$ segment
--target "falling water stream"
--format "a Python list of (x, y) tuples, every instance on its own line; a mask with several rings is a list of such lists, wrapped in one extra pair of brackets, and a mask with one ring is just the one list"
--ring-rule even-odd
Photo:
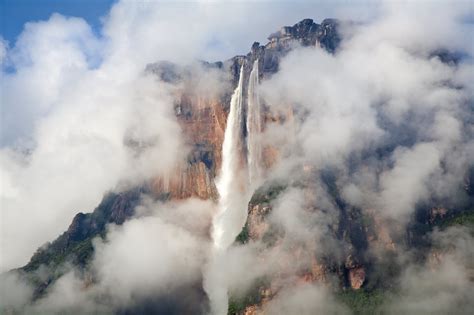
[(240, 70), (239, 81), (231, 99), (230, 108), (225, 131), (222, 149), (222, 164), (220, 174), (216, 184), (219, 195), (218, 211), (213, 220), (212, 236), (213, 240), (213, 253), (209, 262), (208, 269), (206, 273), (204, 286), (210, 300), (212, 314), (217, 315), (226, 314), (228, 305), (228, 284), (222, 273), (222, 265), (226, 264), (226, 250), (233, 242), (242, 229), (247, 219), (247, 206), (252, 192), (261, 174), (260, 163), (261, 149), (258, 136), (261, 131), (260, 104), (257, 91), (258, 79), (258, 60), (253, 66), (249, 79), (248, 93), (247, 128), (247, 171), (245, 161), (243, 161), (244, 143), (243, 125), (244, 120), (243, 107), (243, 81), (244, 76), (243, 65)]
[(249, 175), (249, 179), (251, 188), (256, 188), (258, 185), (258, 181), (261, 177), (261, 160), (262, 150), (259, 139), (261, 131), (261, 109), (258, 91), (258, 82), (259, 78), (258, 63), (258, 59), (253, 63), (253, 67), (249, 77), (248, 94), (247, 129), (247, 159)]
[(245, 182), (243, 182), (243, 178), (241, 158), (242, 146), (243, 98), (243, 65), (240, 71), (239, 81), (231, 99), (230, 110), (225, 131), (222, 150), (222, 165), (220, 175), (216, 183), (217, 189), (219, 193), (219, 209), (213, 223), (213, 234), (214, 246), (220, 249), (224, 249), (231, 245), (240, 231), (245, 222), (247, 214), (247, 208), (243, 199), (245, 195)]

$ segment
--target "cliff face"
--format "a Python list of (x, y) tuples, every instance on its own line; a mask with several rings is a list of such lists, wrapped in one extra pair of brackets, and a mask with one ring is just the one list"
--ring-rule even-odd
[[(50, 255), (55, 255), (58, 251), (66, 253), (75, 245), (96, 236), (104, 235), (106, 225), (112, 223), (120, 225), (133, 216), (135, 206), (138, 205), (141, 195), (148, 192), (143, 188), (138, 189), (134, 189), (121, 193), (111, 193), (107, 194), (97, 208), (91, 213), (86, 214), (82, 213), (78, 213), (74, 218), (68, 229), (52, 243), (39, 249), (33, 256), (28, 264), (21, 269), (26, 271), (30, 271), (38, 268), (40, 264), (49, 263)], [(87, 262), (77, 255), (75, 262), (79, 264), (84, 264)]]
[[(255, 295), (248, 299), (258, 303), (248, 303), (234, 314), (266, 314), (264, 310), (267, 303), (284, 289), (281, 283), (297, 286), (303, 283), (318, 283), (337, 290), (342, 289), (341, 298), (356, 299), (358, 295), (368, 300), (361, 306), (365, 308), (371, 303), (380, 304), (379, 292), (392, 290), (397, 284), (398, 280), (404, 269), (404, 261), (407, 249), (416, 255), (417, 260), (425, 262), (435, 271), (452, 248), (441, 250), (426, 238), (429, 233), (435, 231), (443, 231), (454, 225), (466, 226), (473, 236), (474, 230), (472, 207), (461, 212), (437, 206), (426, 206), (418, 209), (418, 216), (406, 227), (382, 217), (380, 213), (372, 209), (358, 209), (348, 207), (338, 200), (337, 192), (333, 194), (334, 201), (338, 206), (337, 216), (323, 224), (327, 227), (322, 235), (313, 235), (318, 239), (316, 247), (307, 243), (289, 243), (285, 236), (285, 231), (270, 218), (278, 205), (278, 198), (292, 188), (292, 184), (271, 183), (263, 186), (255, 192), (248, 206), (248, 218), (243, 230), (235, 241), (242, 243), (263, 243), (267, 251), (286, 252), (288, 256), (286, 261), (280, 261), (280, 270), (265, 285), (257, 284), (258, 292), (249, 293)], [(293, 185), (305, 191), (307, 202), (303, 211), (322, 214), (322, 210), (313, 208), (311, 200), (318, 192), (310, 183), (303, 180)], [(289, 264), (297, 265), (302, 262), (301, 266), (296, 268), (296, 278), (282, 280)], [(339, 242), (336, 246), (340, 248), (336, 256), (333, 251), (334, 241)], [(332, 184), (328, 180), (325, 189), (330, 192)], [(472, 188), (466, 181), (466, 191)], [(354, 301), (349, 300), (348, 305), (352, 305)], [(326, 243), (329, 237), (332, 242)]]
[(213, 71), (224, 77), (222, 63), (211, 64), (203, 62), (196, 66), (199, 70), (175, 65), (168, 62), (159, 62), (147, 66), (146, 73), (156, 76), (160, 80), (173, 86), (174, 90), (174, 112), (181, 129), (185, 144), (189, 152), (186, 161), (177, 161), (175, 168), (171, 170), (164, 176), (154, 178), (151, 182), (152, 191), (156, 194), (165, 194), (172, 199), (185, 199), (191, 197), (195, 197), (203, 199), (217, 199), (217, 193), (214, 182), (221, 163), (221, 149), (223, 140), (227, 114), (226, 109), (230, 90), (218, 93), (211, 87), (198, 87), (200, 81), (206, 79), (199, 77), (205, 75), (207, 71)]
[[(49, 286), (57, 280), (63, 273), (64, 265), (71, 264), (81, 269), (85, 270), (90, 262), (94, 252), (94, 248), (92, 242), (94, 238), (99, 237), (104, 238), (106, 233), (106, 226), (109, 224), (122, 224), (134, 215), (134, 209), (139, 204), (141, 195), (151, 192), (146, 188), (138, 188), (120, 193), (110, 193), (104, 196), (103, 200), (93, 212), (85, 214), (79, 212), (74, 218), (67, 230), (54, 241), (46, 244), (37, 250), (32, 257), (28, 264), (17, 270), (22, 277), (34, 286), (33, 299), (36, 299), (44, 295)], [(85, 275), (85, 284), (89, 281)]]
[[(231, 95), (237, 83), (241, 65), (244, 64), (244, 81), (248, 81), (253, 62), (258, 59), (261, 78), (277, 72), (280, 59), (296, 45), (317, 45), (331, 52), (335, 50), (339, 39), (337, 32), (338, 21), (326, 20), (320, 25), (307, 18), (291, 27), (284, 27), (280, 31), (269, 36), (269, 42), (263, 46), (258, 43), (253, 44), (250, 52), (245, 56), (237, 56), (224, 62), (209, 63), (200, 62), (201, 71), (216, 71), (228, 82), (227, 87), (218, 93), (211, 88), (199, 88), (195, 83), (201, 79), (193, 76), (193, 69), (180, 66), (164, 61), (148, 65), (144, 72), (158, 77), (162, 81), (175, 87), (175, 113), (189, 152), (186, 161), (177, 161), (176, 166), (165, 176), (156, 177), (139, 187), (119, 193), (108, 193), (101, 203), (92, 213), (86, 214), (80, 213), (75, 216), (67, 231), (51, 243), (45, 245), (35, 253), (28, 264), (18, 270), (26, 273), (36, 271), (42, 264), (53, 269), (66, 262), (71, 262), (79, 266), (85, 267), (93, 254), (92, 238), (105, 235), (107, 223), (121, 224), (134, 215), (134, 209), (143, 193), (160, 200), (186, 199), (192, 197), (217, 200), (218, 196), (215, 181), (220, 169), (222, 157), (222, 145)], [(265, 148), (264, 153), (266, 166), (270, 166), (278, 155), (276, 148)], [(39, 283), (36, 295), (41, 295), (48, 286), (56, 278), (51, 274)], [(264, 114), (266, 122), (274, 122), (282, 119), (266, 110)]]
[(244, 63), (244, 68), (245, 78), (248, 79), (254, 61), (258, 59), (261, 78), (268, 77), (278, 71), (281, 58), (294, 48), (298, 46), (317, 46), (331, 53), (335, 52), (341, 40), (338, 30), (340, 22), (334, 19), (324, 19), (320, 25), (316, 23), (311, 19), (305, 19), (294, 25), (282, 27), (279, 31), (272, 34), (268, 37), (269, 42), (264, 45), (256, 42), (252, 45), (251, 50), (246, 56), (237, 56), (225, 62), (223, 66), (229, 67), (234, 79), (234, 83), (237, 83), (240, 67)]
[[(221, 71), (225, 73), (224, 77), (230, 80), (227, 90), (222, 94), (216, 95), (208, 91), (199, 91), (193, 85), (193, 81), (201, 78), (190, 77), (190, 69), (183, 69), (173, 64), (166, 62), (160, 62), (147, 66), (147, 72), (154, 74), (164, 81), (179, 86), (176, 95), (175, 113), (182, 128), (184, 138), (191, 150), (187, 162), (183, 165), (179, 165), (166, 177), (155, 178), (152, 184), (153, 190), (158, 194), (166, 194), (173, 199), (183, 199), (191, 197), (197, 197), (203, 199), (217, 199), (217, 192), (214, 181), (220, 169), (222, 145), (231, 95), (238, 81), (240, 68), (243, 64), (245, 88), (243, 94), (247, 93), (246, 89), (252, 67), (255, 60), (259, 61), (260, 79), (268, 77), (277, 72), (280, 60), (292, 49), (298, 45), (305, 46), (318, 46), (330, 52), (334, 52), (341, 39), (337, 31), (339, 22), (333, 19), (326, 19), (321, 24), (317, 24), (310, 19), (306, 19), (292, 26), (287, 26), (269, 36), (269, 42), (265, 45), (261, 45), (257, 42), (253, 44), (249, 53), (244, 56), (237, 56), (222, 63), (200, 63), (204, 69)], [(264, 124), (290, 118), (292, 114), (291, 108), (285, 113), (272, 113), (265, 107)], [(266, 146), (263, 153), (263, 163), (267, 168), (274, 164), (278, 156), (278, 149)]]
[[(297, 45), (308, 46), (319, 46), (329, 52), (334, 52), (340, 40), (337, 30), (338, 22), (334, 20), (325, 20), (319, 25), (308, 18), (290, 27), (284, 27), (279, 31), (269, 36), (269, 41), (265, 46), (255, 42), (246, 56), (237, 56), (224, 62), (209, 63), (203, 62), (199, 65), (202, 71), (213, 71), (220, 74), (229, 84), (217, 94), (212, 88), (198, 88), (195, 83), (201, 80), (192, 68), (184, 68), (168, 62), (157, 62), (146, 67), (145, 73), (156, 76), (162, 81), (173, 86), (175, 90), (175, 102), (174, 109), (177, 120), (181, 127), (185, 143), (189, 151), (186, 161), (177, 161), (176, 166), (165, 176), (156, 177), (139, 187), (119, 193), (111, 193), (105, 196), (102, 202), (92, 213), (76, 215), (67, 231), (51, 243), (45, 245), (35, 253), (28, 264), (18, 270), (26, 277), (44, 264), (50, 271), (44, 277), (33, 281), (36, 288), (35, 296), (40, 297), (62, 272), (55, 272), (62, 264), (69, 262), (85, 269), (93, 254), (92, 238), (105, 236), (107, 223), (121, 224), (134, 215), (134, 209), (143, 194), (147, 194), (159, 200), (173, 200), (193, 197), (217, 200), (218, 196), (215, 180), (219, 173), (222, 157), (222, 145), (230, 103), (230, 97), (237, 84), (240, 69), (243, 64), (245, 87), (248, 81), (253, 62), (259, 59), (260, 79), (270, 76), (277, 71), (281, 58)], [(272, 113), (265, 107), (264, 124), (278, 122), (291, 116), (291, 110), (287, 113)], [(278, 159), (278, 149), (270, 147), (263, 149), (264, 165), (268, 168)], [(258, 238), (256, 226), (252, 224), (252, 237)], [(265, 206), (253, 205), (258, 212), (265, 211)], [(251, 209), (249, 217), (257, 219)]]
[[(175, 90), (174, 111), (188, 149), (186, 161), (177, 161), (176, 166), (165, 176), (155, 177), (141, 186), (119, 193), (109, 193), (92, 213), (76, 215), (67, 231), (51, 243), (39, 249), (28, 264), (18, 270), (26, 275), (39, 269), (42, 264), (54, 271), (67, 261), (85, 270), (93, 254), (92, 238), (105, 236), (107, 224), (121, 224), (134, 215), (134, 210), (143, 193), (161, 201), (194, 198), (218, 200), (218, 194), (215, 183), (222, 163), (222, 146), (231, 95), (237, 84), (240, 69), (243, 65), (245, 88), (246, 89), (253, 63), (258, 60), (260, 79), (267, 78), (278, 71), (281, 59), (296, 46), (317, 46), (332, 54), (336, 51), (341, 40), (338, 30), (341, 23), (330, 18), (318, 24), (308, 18), (292, 26), (285, 26), (279, 31), (270, 35), (266, 44), (254, 43), (248, 55), (235, 57), (223, 62), (199, 64), (203, 71), (213, 71), (226, 81), (226, 85), (218, 94), (211, 88), (199, 88), (194, 85), (200, 78), (193, 77), (193, 71), (167, 62), (160, 62), (147, 66), (146, 72), (173, 86)], [(323, 238), (321, 242), (323, 249), (316, 254), (310, 244), (299, 244), (288, 251), (288, 259), (281, 264), (292, 264), (296, 258), (304, 258), (310, 262), (298, 271), (295, 283), (317, 282), (350, 290), (360, 290), (392, 286), (391, 279), (399, 273), (399, 266), (393, 266), (391, 260), (395, 260), (398, 248), (408, 243), (424, 247), (423, 235), (440, 222), (455, 217), (446, 207), (429, 205), (419, 211), (417, 219), (407, 231), (402, 231), (372, 209), (357, 209), (346, 206), (339, 195), (333, 176), (329, 173), (321, 175), (325, 191), (336, 209), (333, 220), (327, 223), (327, 236), (344, 245), (337, 256), (325, 253), (324, 246), (333, 246)], [(265, 183), (253, 196), (248, 206), (248, 218), (244, 229), (236, 240), (240, 242), (262, 242), (268, 248), (278, 249), (284, 245), (280, 227), (274, 226), (268, 218), (275, 207), (274, 201), (295, 183)], [(234, 312), (241, 314), (258, 314), (262, 306), (280, 290), (279, 278), (258, 287), (257, 298), (243, 308)], [(311, 166), (307, 166), (306, 177), (296, 184), (305, 191), (306, 211), (319, 214), (320, 209), (314, 209), (312, 201), (319, 188), (312, 186), (310, 178), (319, 175), (312, 172)], [(263, 130), (271, 123), (284, 123), (294, 119), (291, 105), (284, 113), (274, 113), (263, 103)], [(35, 281), (36, 297), (41, 296), (47, 287), (57, 279), (59, 273), (51, 272), (43, 278)], [(263, 164), (267, 170), (278, 161), (278, 148), (268, 146), (263, 148)], [(472, 171), (466, 179), (466, 191), (473, 197), (474, 176)], [(371, 254), (375, 248), (384, 259), (377, 259)]]
[(222, 101), (218, 99), (203, 99), (199, 97), (194, 98), (184, 92), (175, 108), (176, 114), (181, 127), (187, 144), (190, 148), (190, 152), (186, 161), (171, 171), (168, 177), (164, 178), (155, 178), (152, 182), (153, 192), (158, 193), (163, 192), (169, 194), (170, 199), (183, 199), (191, 197), (197, 197), (203, 199), (217, 199), (217, 192), (214, 181), (221, 164), (221, 149), (224, 136), (226, 114), (224, 110), (224, 105)]

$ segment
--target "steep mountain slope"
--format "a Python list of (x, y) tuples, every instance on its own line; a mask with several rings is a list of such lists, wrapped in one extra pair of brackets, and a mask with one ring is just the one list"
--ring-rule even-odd
[[(62, 274), (54, 272), (67, 262), (85, 269), (94, 249), (92, 243), (93, 237), (105, 237), (107, 224), (121, 224), (133, 215), (135, 206), (139, 203), (141, 194), (151, 195), (160, 200), (172, 200), (193, 197), (204, 199), (218, 199), (214, 181), (221, 163), (221, 150), (231, 91), (237, 83), (240, 66), (244, 64), (244, 77), (247, 82), (253, 62), (258, 58), (262, 77), (268, 77), (277, 72), (280, 59), (297, 45), (308, 46), (319, 46), (330, 52), (334, 52), (340, 40), (337, 30), (338, 21), (329, 19), (317, 24), (310, 19), (305, 19), (291, 27), (285, 27), (269, 36), (269, 42), (265, 45), (254, 43), (250, 52), (245, 56), (237, 56), (229, 60), (212, 64), (202, 63), (205, 68), (222, 70), (230, 73), (232, 84), (224, 95), (218, 95), (197, 89), (193, 84), (198, 78), (192, 76), (192, 71), (167, 62), (160, 62), (147, 66), (146, 72), (157, 76), (165, 82), (172, 84), (182, 83), (176, 93), (175, 114), (182, 128), (187, 143), (191, 148), (187, 163), (177, 166), (176, 170), (171, 170), (168, 178), (157, 178), (139, 188), (134, 188), (123, 192), (107, 194), (99, 206), (90, 214), (79, 213), (73, 220), (67, 231), (50, 244), (46, 244), (35, 253), (28, 264), (18, 270), (27, 275), (37, 271), (40, 266), (48, 266), (52, 273), (42, 279), (34, 279), (36, 287), (35, 296), (41, 296), (52, 282)], [(266, 164), (271, 164), (271, 156), (269, 156)], [(131, 147), (135, 144), (130, 142)]]
[[(417, 251), (420, 260), (429, 260), (433, 254), (432, 245), (425, 236), (436, 228), (458, 223), (472, 225), (474, 197), (473, 171), (465, 179), (465, 191), (468, 198), (463, 208), (451, 208), (443, 202), (420, 204), (407, 229), (388, 220), (372, 209), (364, 209), (348, 206), (341, 194), (337, 171), (332, 169), (316, 170), (305, 164), (302, 177), (298, 181), (281, 179), (266, 182), (254, 193), (248, 206), (248, 217), (246, 225), (236, 241), (242, 243), (262, 242), (269, 251), (289, 247), (287, 260), (280, 264), (291, 264), (294, 258), (310, 258), (312, 267), (298, 271), (295, 283), (324, 283), (338, 291), (342, 301), (354, 307), (356, 311), (381, 302), (380, 291), (392, 290), (403, 266), (400, 249), (410, 248)], [(54, 241), (37, 250), (27, 265), (16, 270), (35, 286), (34, 300), (46, 294), (49, 288), (64, 272), (70, 264), (82, 271), (85, 285), (93, 283), (94, 276), (88, 265), (94, 254), (94, 238), (105, 238), (108, 225), (120, 225), (134, 216), (136, 208), (144, 194), (156, 201), (182, 200), (193, 197), (205, 200), (218, 200), (215, 180), (222, 162), (221, 150), (231, 94), (238, 81), (240, 69), (243, 65), (244, 81), (248, 82), (253, 63), (258, 60), (260, 79), (269, 78), (278, 71), (281, 59), (297, 46), (317, 46), (330, 53), (335, 53), (341, 40), (338, 30), (341, 22), (331, 19), (324, 20), (320, 25), (306, 18), (292, 27), (287, 26), (269, 36), (267, 44), (254, 43), (249, 53), (223, 62), (199, 64), (203, 69), (227, 75), (230, 83), (222, 93), (215, 93), (208, 89), (196, 87), (196, 78), (193, 70), (166, 62), (160, 62), (147, 66), (145, 73), (155, 75), (168, 84), (176, 86), (175, 114), (189, 149), (187, 161), (178, 165), (165, 177), (155, 178), (139, 186), (107, 194), (99, 205), (92, 213), (76, 215), (68, 229)], [(330, 220), (318, 222), (326, 234), (318, 237), (318, 253), (313, 251), (313, 244), (300, 243), (288, 244), (282, 228), (269, 219), (281, 194), (290, 193), (295, 186), (302, 191), (305, 210), (311, 213), (329, 213), (329, 209), (317, 209), (314, 205), (314, 195), (322, 194), (328, 198), (329, 208), (337, 210), (330, 213)], [(277, 276), (275, 279), (264, 279), (243, 297), (231, 292), (230, 314), (255, 314), (284, 287)], [(294, 118), (292, 104), (287, 104), (287, 112), (272, 112), (268, 106), (264, 106), (264, 125), (287, 121)], [(269, 145), (264, 148), (263, 161), (268, 171), (279, 157), (279, 149)], [(441, 52), (446, 63), (455, 62), (448, 52)], [(202, 288), (190, 291), (198, 299), (204, 296)], [(388, 146), (381, 156), (388, 156), (395, 148)], [(372, 251), (375, 247), (383, 254), (375, 256)], [(336, 252), (331, 249), (335, 246), (340, 249)], [(315, 179), (323, 186), (315, 185)], [(165, 307), (164, 313), (171, 311)], [(130, 141), (130, 146), (137, 145)]]

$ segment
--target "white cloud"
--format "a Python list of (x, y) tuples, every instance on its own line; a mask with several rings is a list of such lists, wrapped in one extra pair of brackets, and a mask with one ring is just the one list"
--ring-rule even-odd
[(277, 315), (282, 314), (299, 314), (303, 315), (316, 314), (348, 314), (350, 313), (344, 306), (340, 305), (334, 300), (329, 292), (327, 292), (325, 288), (309, 284), (301, 284), (301, 285), (286, 289), (281, 292), (264, 307), (264, 312)]
[[(220, 59), (247, 52), (252, 40), (263, 38), (279, 27), (309, 16), (317, 19), (342, 12), (338, 17), (350, 17), (361, 8), (282, 4), (177, 4), (122, 1), (114, 6), (105, 21), (102, 37), (97, 37), (83, 19), (54, 15), (47, 21), (28, 24), (18, 42), (8, 49), (2, 41), (0, 58), (13, 64), (16, 72), (2, 73), (2, 115), (0, 163), (1, 189), (1, 271), (24, 264), (37, 247), (60, 234), (78, 211), (91, 211), (99, 202), (104, 192), (123, 182), (136, 184), (148, 177), (169, 171), (185, 154), (179, 128), (173, 113), (174, 88), (142, 73), (147, 63), (165, 59), (185, 64), (197, 58)], [(472, 117), (465, 104), (474, 94), (472, 87), (472, 48), (467, 40), (473, 31), (459, 22), (461, 8), (418, 4), (399, 12), (389, 4), (377, 19), (362, 25), (351, 25), (339, 52), (332, 56), (318, 48), (297, 49), (283, 59), (279, 72), (262, 84), (263, 97), (272, 110), (294, 105), (298, 121), (291, 136), (277, 126), (269, 126), (265, 133), (265, 142), (278, 146), (283, 153), (278, 176), (300, 180), (294, 166), (313, 164), (315, 171), (331, 167), (337, 171), (337, 183), (348, 203), (362, 208), (373, 207), (385, 215), (404, 221), (413, 213), (417, 203), (436, 197), (454, 197), (474, 154), (473, 128), (467, 125)], [(206, 285), (220, 285), (234, 292), (245, 292), (258, 277), (279, 272), (293, 275), (302, 265), (307, 268), (328, 226), (334, 224), (334, 205), (315, 175), (313, 186), (316, 198), (296, 188), (289, 190), (278, 199), (268, 220), (284, 228), (286, 241), (306, 242), (311, 250), (301, 263), (291, 266), (292, 253), (287, 247), (264, 250), (261, 244), (232, 247), (226, 255), (210, 261), (209, 229), (215, 204), (193, 200), (183, 204), (159, 205), (144, 201), (135, 218), (118, 227), (110, 227), (106, 242), (97, 241), (94, 262), (98, 283), (85, 290), (73, 271), (62, 277), (35, 307), (45, 311), (80, 308), (109, 310), (109, 304), (125, 307), (137, 298), (159, 294), (201, 281), (203, 269), (211, 269)], [(302, 285), (283, 289), (265, 308), (272, 314), (346, 311), (331, 300), (331, 293), (317, 286)], [(456, 269), (452, 276), (465, 288), (457, 256), (442, 266), (443, 278), (432, 280), (431, 275), (417, 272), (416, 280), (431, 288), (446, 281), (444, 270)], [(443, 47), (464, 52), (470, 57), (456, 66), (444, 64), (428, 53)], [(197, 72), (201, 81), (196, 88), (214, 92), (224, 87), (208, 84), (217, 80)], [(138, 156), (126, 144), (126, 138), (153, 145)], [(11, 303), (23, 303), (30, 289), (24, 288), (10, 297)], [(105, 295), (113, 300), (97, 304), (96, 298)], [(365, 13), (369, 16), (380, 9), (378, 4)], [(410, 273), (402, 279), (411, 289)]]
[[(171, 112), (173, 100), (166, 87), (141, 76), (147, 63), (165, 59), (183, 63), (199, 58), (210, 60), (228, 58), (237, 53), (245, 53), (255, 39), (265, 40), (267, 35), (283, 24), (295, 22), (311, 13), (323, 14), (309, 3), (292, 6), (288, 4), (250, 3), (191, 3), (187, 5), (165, 2), (136, 3), (131, 1), (122, 1), (115, 4), (106, 17), (99, 38), (84, 20), (54, 14), (46, 21), (27, 23), (17, 42), (7, 50), (2, 40), (2, 60), (7, 60), (14, 71), (2, 72), (2, 98), (0, 131), (2, 188), (2, 220), (1, 247), (6, 259), (2, 259), (0, 270), (22, 265), (36, 248), (61, 233), (77, 211), (91, 211), (98, 203), (104, 191), (111, 189), (123, 178), (150, 174), (170, 167), (170, 163), (179, 159), (179, 132)], [(155, 142), (154, 147), (138, 159), (131, 159), (123, 138), (130, 135), (141, 137), (144, 142)], [(244, 26), (241, 22), (245, 15), (247, 21)], [(324, 10), (337, 12), (329, 6)]]
[(451, 228), (441, 232), (437, 231), (432, 234), (432, 238), (435, 245), (433, 251), (429, 253), (427, 262), (421, 266), (414, 264), (410, 265), (405, 268), (400, 280), (400, 291), (384, 304), (384, 310), (390, 314), (404, 313), (409, 314), (429, 313), (431, 314), (454, 313), (464, 314), (469, 313), (473, 306), (471, 295), (474, 285), (469, 278), (472, 271), (473, 239), (467, 230), (460, 228)]
[[(279, 167), (297, 178), (301, 174), (284, 165), (310, 164), (316, 170), (330, 168), (337, 171), (337, 183), (353, 205), (361, 207), (374, 207), (391, 217), (407, 220), (419, 202), (446, 197), (454, 201), (460, 196), (459, 188), (470, 163), (466, 157), (472, 153), (472, 130), (469, 126), (472, 117), (467, 104), (474, 93), (467, 74), (472, 62), (472, 47), (465, 42), (466, 37), (474, 32), (460, 18), (464, 13), (465, 6), (461, 4), (450, 7), (442, 3), (425, 5), (418, 4), (385, 4), (379, 16), (370, 23), (345, 25), (343, 29), (345, 37), (338, 52), (333, 56), (318, 48), (300, 48), (293, 51), (282, 61), (279, 72), (262, 83), (263, 98), (272, 109), (285, 112), (290, 106), (296, 107), (295, 137), (284, 146), (278, 128), (268, 128), (265, 136), (268, 143), (284, 151)], [(464, 55), (465, 59), (456, 65), (443, 63), (439, 58), (432, 55), (442, 49)], [(433, 20), (441, 20), (446, 23), (438, 23)]]

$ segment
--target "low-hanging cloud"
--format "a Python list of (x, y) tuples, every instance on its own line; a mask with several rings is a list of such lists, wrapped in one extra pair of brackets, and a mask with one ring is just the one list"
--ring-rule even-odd
[[(141, 175), (150, 176), (172, 167), (171, 163), (183, 157), (180, 134), (172, 112), (173, 105), (172, 90), (164, 83), (155, 84), (154, 78), (142, 76), (147, 64), (162, 60), (185, 64), (200, 59), (212, 60), (228, 58), (237, 53), (245, 52), (253, 40), (262, 39), (284, 23), (290, 23), (307, 15), (310, 9), (317, 16), (322, 13), (305, 2), (288, 11), (289, 4), (279, 4), (274, 6), (270, 3), (234, 4), (195, 2), (185, 6), (164, 1), (137, 4), (130, 1), (118, 1), (105, 16), (100, 30), (93, 30), (84, 19), (53, 14), (47, 21), (28, 22), (15, 43), (9, 43), (0, 38), (0, 53), (2, 64), (2, 96), (0, 136), (1, 153), (0, 158), (2, 219), (1, 248), (5, 258), (1, 260), (0, 271), (23, 265), (34, 250), (60, 233), (77, 211), (91, 211), (98, 202), (105, 191), (112, 189), (124, 178), (139, 181)], [(137, 158), (125, 144), (130, 140), (150, 148)], [(241, 16), (258, 16), (249, 19), (244, 28), (241, 23)], [(332, 12), (334, 8), (325, 5), (325, 11)], [(263, 10), (253, 10), (254, 4)], [(344, 14), (349, 17), (350, 9)]]
[(411, 314), (427, 313), (434, 314), (452, 313), (467, 314), (472, 309), (473, 305), (470, 293), (474, 287), (470, 274), (473, 268), (472, 260), (473, 254), (473, 238), (468, 229), (460, 227), (453, 227), (443, 231), (437, 230), (430, 235), (435, 246), (428, 256), (426, 263), (421, 265), (415, 263), (409, 264), (401, 277), (399, 294), (394, 296), (386, 302), (382, 309), (389, 314), (396, 314), (400, 313)]
[[(472, 34), (472, 28), (462, 23), (463, 5), (457, 5), (444, 11), (444, 5), (423, 7), (429, 12), (414, 16), (422, 5), (415, 5), (386, 6), (381, 16), (372, 23), (342, 25), (345, 36), (338, 51), (333, 55), (316, 48), (300, 48), (290, 53), (281, 63), (280, 71), (262, 84), (262, 92), (266, 103), (277, 110), (291, 106), (296, 109), (296, 127), (288, 124), (296, 133), (285, 152), (290, 152), (280, 163), (282, 168), (297, 161), (304, 165), (312, 165), (317, 169), (336, 169), (339, 175), (338, 185), (353, 206), (376, 208), (387, 216), (406, 221), (419, 203), (442, 198), (461, 198), (464, 177), (472, 162), (468, 157), (473, 155), (472, 126), (472, 112), (469, 108), (469, 100), (473, 92), (466, 71), (472, 68), (472, 46), (464, 42), (466, 34)], [(459, 61), (444, 62), (435, 54), (444, 51), (467, 56)], [(445, 21), (449, 27), (439, 25), (432, 29), (432, 16)], [(266, 133), (268, 143), (272, 140), (271, 128)], [(431, 28), (427, 35), (426, 28), (429, 24)], [(401, 7), (406, 14), (399, 14)], [(275, 140), (280, 141), (277, 133)]]
[[(144, 197), (133, 218), (120, 226), (109, 226), (105, 240), (95, 239), (91, 275), (71, 268), (49, 288), (46, 295), (25, 308), (34, 312), (102, 312), (126, 311), (161, 296), (164, 306), (183, 304), (176, 312), (197, 308), (204, 313), (210, 311), (204, 288), (218, 289), (220, 294), (243, 296), (261, 279), (273, 279), (272, 300), (262, 308), (270, 314), (348, 313), (324, 285), (301, 282), (303, 272), (311, 268), (316, 258), (324, 255), (334, 257), (339, 263), (345, 258), (346, 242), (333, 236), (331, 228), (338, 223), (338, 207), (318, 172), (329, 170), (337, 175), (335, 183), (347, 205), (363, 209), (373, 209), (384, 217), (406, 225), (420, 203), (443, 199), (459, 205), (464, 201), (463, 181), (474, 157), (472, 99), (474, 95), (471, 35), (472, 27), (463, 22), (464, 5), (385, 5), (377, 8), (377, 18), (366, 23), (342, 25), (344, 39), (334, 55), (316, 47), (297, 48), (282, 59), (279, 72), (261, 82), (262, 99), (272, 112), (293, 107), (295, 118), (284, 125), (266, 125), (263, 141), (280, 149), (281, 155), (269, 178), (287, 178), (290, 186), (271, 205), (272, 211), (265, 219), (281, 233), (276, 247), (259, 241), (231, 246), (225, 256), (213, 256), (210, 226), (217, 207), (213, 201), (193, 200), (163, 204)], [(196, 58), (230, 58), (237, 48), (246, 52), (255, 30), (267, 33), (311, 13), (303, 3), (288, 14), (286, 5), (262, 13), (262, 19), (245, 19), (251, 22), (243, 28), (241, 18), (254, 16), (251, 5), (214, 6), (197, 2), (187, 7), (152, 3), (136, 5), (126, 0), (113, 5), (99, 36), (81, 19), (54, 15), (47, 21), (28, 24), (13, 48), (0, 40), (0, 61), (15, 71), (3, 73), (0, 167), (1, 185), (1, 271), (23, 265), (38, 246), (60, 234), (77, 211), (91, 211), (105, 192), (122, 184), (135, 185), (152, 176), (168, 173), (188, 152), (173, 110), (176, 87), (144, 72), (146, 65), (159, 60), (170, 60), (180, 65), (192, 63)], [(472, 290), (472, 282), (466, 279), (470, 266), (464, 251), (471, 255), (472, 239), (464, 230), (432, 234), (434, 242), (457, 250), (448, 254), (435, 273), (414, 261), (400, 279), (400, 287), (406, 294), (383, 306), (388, 312), (450, 311)], [(219, 93), (229, 88), (221, 73), (210, 73), (198, 67), (192, 71), (199, 91)], [(33, 291), (9, 274), (5, 284), (14, 289), (3, 303), (7, 306), (27, 305)], [(437, 55), (445, 50), (463, 55), (463, 59), (445, 62)], [(336, 17), (350, 17), (351, 9)], [(282, 15), (292, 20), (282, 22)], [(293, 261), (298, 250), (298, 262)]]

